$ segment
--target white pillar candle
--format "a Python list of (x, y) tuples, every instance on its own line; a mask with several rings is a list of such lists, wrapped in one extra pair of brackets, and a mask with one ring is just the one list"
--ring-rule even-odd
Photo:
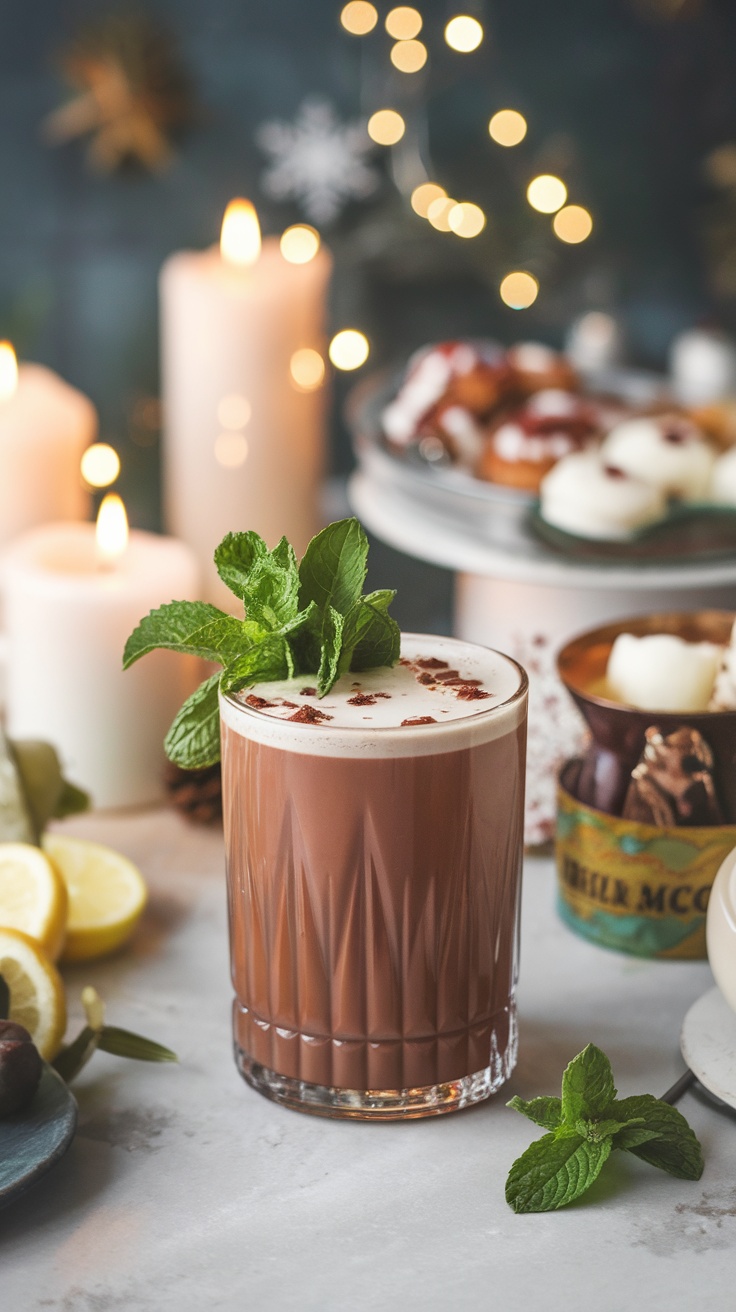
[(706, 710), (712, 694), (723, 651), (718, 645), (706, 642), (690, 643), (675, 635), (655, 634), (639, 637), (629, 634), (620, 634), (614, 641), (607, 665), (606, 682), (612, 697), (632, 706), (648, 710), (694, 712)]
[[(125, 641), (145, 613), (165, 602), (198, 597), (198, 570), (192, 553), (182, 542), (135, 530), (128, 539), (98, 543), (94, 524), (61, 524), (33, 531), (14, 544), (4, 560), (3, 579), (7, 633), (7, 727), (11, 738), (43, 738), (59, 749), (68, 778), (88, 790), (97, 807), (133, 806), (156, 801), (163, 793), (163, 738), (182, 701), (195, 687), (201, 672), (195, 659), (160, 650), (124, 673), (121, 665)], [(98, 527), (104, 531), (102, 511)]]
[(88, 512), (88, 495), (79, 472), (82, 453), (96, 438), (97, 418), (92, 402), (50, 370), (36, 363), (17, 366), (10, 343), (0, 343), (0, 548), (29, 529), (53, 521), (82, 519)]
[(167, 527), (194, 549), (203, 572), (205, 595), (218, 605), (232, 607), (234, 599), (218, 580), (212, 562), (214, 548), (229, 530), (256, 529), (272, 547), (284, 533), (300, 554), (319, 526), (318, 493), (324, 458), (325, 395), (324, 378), (324, 311), (331, 259), (314, 234), (290, 243), (267, 237), (261, 248), (256, 212), (245, 202), (234, 202), (226, 214), (221, 249), (173, 254), (164, 264), (160, 279), (165, 508)]

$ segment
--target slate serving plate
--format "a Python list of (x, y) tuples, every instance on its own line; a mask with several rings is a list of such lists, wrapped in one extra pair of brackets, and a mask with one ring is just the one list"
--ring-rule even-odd
[(4, 1206), (28, 1188), (61, 1158), (73, 1139), (77, 1122), (77, 1104), (67, 1086), (50, 1066), (45, 1065), (39, 1088), (30, 1106), (15, 1115), (0, 1120), (0, 1207)]

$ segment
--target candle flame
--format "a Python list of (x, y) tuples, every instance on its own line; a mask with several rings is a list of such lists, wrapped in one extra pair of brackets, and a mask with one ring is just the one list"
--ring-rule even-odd
[(124, 553), (128, 542), (128, 520), (122, 499), (117, 494), (108, 494), (101, 502), (96, 525), (96, 541), (99, 556), (103, 563), (110, 565), (115, 563)]
[(0, 341), (0, 401), (9, 400), (14, 394), (18, 385), (18, 368), (16, 355), (12, 345), (9, 341)]
[(261, 236), (258, 218), (254, 207), (248, 199), (234, 199), (228, 204), (223, 219), (220, 243), (221, 255), (226, 262), (242, 268), (250, 267), (256, 263), (259, 257), (261, 246)]

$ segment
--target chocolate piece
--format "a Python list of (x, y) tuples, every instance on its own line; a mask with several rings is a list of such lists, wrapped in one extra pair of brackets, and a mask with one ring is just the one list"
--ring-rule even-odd
[(437, 682), (444, 683), (448, 682), (459, 677), (459, 671), (455, 669), (446, 669), (448, 670), (438, 672), (435, 677)]
[(417, 680), (420, 684), (431, 687), (435, 685), (435, 676), (428, 672), (426, 672), (417, 676)]
[(633, 769), (622, 812), (624, 818), (661, 827), (723, 824), (724, 816), (716, 793), (713, 773), (714, 759), (710, 746), (698, 730), (684, 725), (666, 736), (658, 726), (650, 726), (645, 733), (645, 747), (639, 762)]
[(319, 724), (325, 721), (331, 720), (333, 717), (306, 703), (287, 718), (291, 722), (314, 724)]
[(305, 687), (300, 690), (300, 696), (311, 696), (309, 697), (317, 696), (317, 689), (312, 687)]
[(401, 721), (401, 727), (410, 726), (408, 727), (437, 723), (436, 718), (429, 716), (422, 717), (418, 717), (405, 719)]
[[(419, 658), (416, 662), (417, 666), (424, 670), (446, 670), (449, 662), (433, 657), (428, 658)], [(405, 663), (402, 659), (401, 663)]]
[(473, 686), (466, 686), (458, 690), (456, 696), (461, 700), (470, 701), (488, 698), (492, 694), (480, 688)]
[(375, 701), (376, 699), (374, 695), (362, 693), (358, 693), (353, 696), (348, 698), (348, 704), (358, 706), (368, 706), (375, 705)]
[(292, 702), (282, 698), (281, 705), (291, 709), (297, 709), (297, 704)]
[(272, 708), (276, 706), (276, 703), (254, 694), (250, 694), (245, 699), (245, 703), (253, 709), (261, 709)]

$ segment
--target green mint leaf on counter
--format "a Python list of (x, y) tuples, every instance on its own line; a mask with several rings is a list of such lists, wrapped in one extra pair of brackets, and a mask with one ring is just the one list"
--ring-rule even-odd
[(572, 1202), (586, 1191), (598, 1176), (611, 1151), (611, 1139), (605, 1139), (599, 1142), (590, 1142), (576, 1134), (557, 1135), (552, 1133), (533, 1143), (513, 1165), (506, 1182), (506, 1200), (516, 1213), (522, 1213), (555, 1210)]
[[(682, 1113), (676, 1108), (650, 1095), (642, 1095), (614, 1102), (612, 1110), (622, 1118), (629, 1118), (629, 1125), (621, 1130), (614, 1140), (614, 1147), (627, 1149), (649, 1164), (679, 1178), (698, 1180), (702, 1174), (704, 1163), (701, 1145)], [(634, 1118), (641, 1119), (641, 1126), (634, 1125)]]
[(184, 768), (200, 768), (214, 764), (220, 759), (220, 738), (218, 688), (220, 676), (216, 674), (205, 681), (182, 705), (169, 730), (164, 743), (166, 754), (172, 762)]
[(126, 643), (123, 658), (123, 668), (127, 669), (143, 656), (156, 649), (162, 648), (197, 655), (206, 660), (218, 661), (218, 650), (204, 647), (194, 638), (196, 634), (214, 621), (226, 618), (223, 612), (213, 605), (203, 602), (174, 601), (152, 611), (142, 619)]
[(506, 1105), (524, 1115), (538, 1125), (549, 1130), (555, 1130), (561, 1123), (562, 1116), (561, 1107), (561, 1099), (554, 1097), (538, 1097), (526, 1102), (516, 1095)]
[(269, 634), (259, 643), (243, 654), (229, 665), (221, 676), (220, 686), (223, 693), (237, 692), (256, 683), (286, 679), (294, 673), (293, 660), (289, 644), (281, 634)]
[(604, 1114), (616, 1095), (611, 1066), (605, 1054), (593, 1044), (588, 1044), (585, 1049), (570, 1062), (562, 1076), (562, 1120), (572, 1126), (580, 1119)]
[(506, 1199), (516, 1212), (555, 1210), (581, 1196), (589, 1187), (614, 1149), (629, 1151), (646, 1162), (682, 1179), (699, 1179), (703, 1169), (702, 1148), (683, 1115), (671, 1105), (648, 1094), (618, 1100), (608, 1057), (593, 1045), (588, 1045), (567, 1067), (562, 1077), (562, 1098), (541, 1097), (526, 1101), (516, 1096), (507, 1105), (552, 1132), (532, 1144), (512, 1166), (506, 1185)]
[(299, 567), (300, 590), (298, 603), (302, 609), (313, 600), (323, 617), (331, 606), (344, 617), (361, 593), (367, 570), (368, 540), (357, 519), (352, 518), (333, 523), (316, 535), (309, 544)]
[(105, 1025), (99, 1031), (98, 1046), (100, 1050), (118, 1056), (136, 1060), (154, 1062), (178, 1062), (178, 1057), (173, 1051), (158, 1043), (124, 1029)]

